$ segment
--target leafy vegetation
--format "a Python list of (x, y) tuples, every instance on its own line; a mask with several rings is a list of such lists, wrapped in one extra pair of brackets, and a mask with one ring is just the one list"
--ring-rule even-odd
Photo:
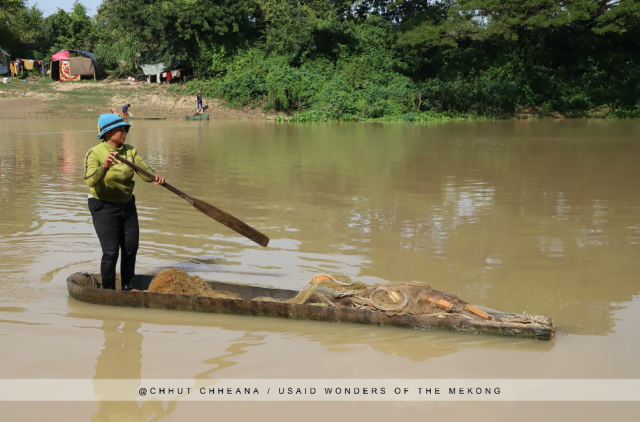
[(559, 111), (569, 116), (608, 115), (618, 117), (640, 117), (640, 0), (421, 0), (140, 0), (136, 1), (104, 0), (95, 17), (89, 18), (84, 7), (77, 2), (70, 13), (61, 10), (45, 19), (36, 7), (27, 8), (22, 0), (0, 0), (0, 33), (13, 37), (2, 46), (12, 54), (45, 55), (67, 47), (94, 51), (107, 69), (135, 72), (142, 60), (177, 60), (194, 69), (197, 80), (173, 89), (190, 94), (201, 88), (205, 96), (222, 96), (231, 107), (259, 107), (281, 113), (282, 118), (296, 121), (380, 119), (427, 120), (436, 117), (506, 117), (523, 110), (541, 115)]

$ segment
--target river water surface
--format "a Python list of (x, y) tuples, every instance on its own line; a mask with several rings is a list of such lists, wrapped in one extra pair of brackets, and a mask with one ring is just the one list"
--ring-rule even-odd
[[(73, 272), (98, 272), (101, 253), (86, 204), (88, 189), (82, 180), (84, 153), (98, 141), (95, 120), (0, 120), (0, 379), (95, 379), (106, 378), (181, 379), (344, 378), (363, 379), (640, 378), (638, 355), (640, 327), (640, 123), (635, 121), (515, 121), (415, 124), (336, 123), (299, 125), (238, 121), (134, 121), (127, 140), (171, 184), (238, 217), (273, 239), (264, 249), (194, 210), (188, 203), (160, 187), (138, 181), (135, 191), (141, 228), (137, 273), (150, 273), (173, 266), (206, 279), (299, 290), (315, 274), (340, 272), (366, 284), (421, 280), (475, 304), (506, 311), (548, 315), (555, 323), (558, 337), (548, 342), (409, 330), (394, 328), (89, 305), (68, 297), (65, 280)], [(188, 420), (284, 419), (283, 412), (310, 420), (343, 419), (450, 418), (537, 420), (609, 417), (613, 411), (637, 416), (638, 404), (588, 403), (161, 403), (146, 408), (134, 403), (0, 403), (1, 420)]]

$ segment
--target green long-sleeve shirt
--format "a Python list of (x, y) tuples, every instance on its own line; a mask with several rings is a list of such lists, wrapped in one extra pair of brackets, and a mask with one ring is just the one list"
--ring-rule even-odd
[[(85, 157), (84, 174), (84, 181), (90, 188), (91, 196), (97, 199), (113, 202), (122, 203), (126, 203), (131, 199), (135, 183), (133, 179), (135, 171), (130, 167), (123, 163), (116, 164), (108, 169), (103, 168), (103, 164), (110, 152), (115, 151), (120, 155), (151, 173), (156, 174), (141, 158), (134, 147), (130, 145), (124, 144), (117, 149), (110, 146), (105, 142), (101, 143), (91, 148), (87, 153)], [(142, 174), (138, 173), (144, 181), (150, 182), (154, 180), (147, 177)]]

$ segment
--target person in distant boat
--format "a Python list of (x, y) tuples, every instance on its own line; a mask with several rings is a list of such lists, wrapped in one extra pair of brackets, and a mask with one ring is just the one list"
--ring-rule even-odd
[(132, 118), (133, 116), (129, 109), (131, 105), (132, 104), (126, 104), (122, 107), (123, 117), (125, 119), (127, 119), (130, 114)]
[(133, 191), (135, 184), (133, 179), (135, 172), (132, 168), (116, 160), (115, 155), (118, 154), (153, 174), (154, 179), (138, 174), (145, 181), (160, 185), (164, 185), (164, 178), (152, 170), (142, 159), (134, 147), (124, 142), (131, 125), (114, 114), (104, 114), (98, 117), (99, 133), (98, 137), (102, 142), (88, 150), (85, 156), (84, 171), (84, 180), (90, 189), (88, 207), (91, 213), (93, 224), (101, 245), (102, 253), (101, 267), (102, 285), (104, 289), (116, 289), (116, 265), (120, 249), (122, 253), (120, 265), (122, 290), (132, 290), (136, 258), (139, 242), (139, 224)]
[(198, 91), (196, 99), (197, 101), (197, 113), (202, 113), (203, 111), (202, 100), (202, 96), (201, 91)]

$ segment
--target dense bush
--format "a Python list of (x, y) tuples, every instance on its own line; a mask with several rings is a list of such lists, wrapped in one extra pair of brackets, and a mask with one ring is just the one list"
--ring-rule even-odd
[(577, 0), (569, 2), (542, 0), (514, 0), (509, 2), (489, 0), (227, 0), (143, 0), (136, 2), (103, 0), (94, 19), (86, 16), (86, 9), (78, 2), (70, 13), (61, 10), (45, 19), (37, 7), (27, 8), (24, 0), (2, 0), (0, 11), (0, 35), (12, 54), (45, 55), (57, 49), (70, 48), (93, 50), (107, 68), (135, 72), (143, 57), (152, 57), (159, 61), (175, 59), (192, 68), (197, 80), (171, 89), (190, 95), (201, 89), (205, 95), (223, 97), (231, 107), (259, 107), (280, 113), (282, 119), (299, 121), (380, 119), (421, 120), (467, 116), (504, 117), (521, 109), (529, 109), (541, 115), (560, 112), (570, 116), (638, 116), (640, 97), (640, 2), (633, 0)]

